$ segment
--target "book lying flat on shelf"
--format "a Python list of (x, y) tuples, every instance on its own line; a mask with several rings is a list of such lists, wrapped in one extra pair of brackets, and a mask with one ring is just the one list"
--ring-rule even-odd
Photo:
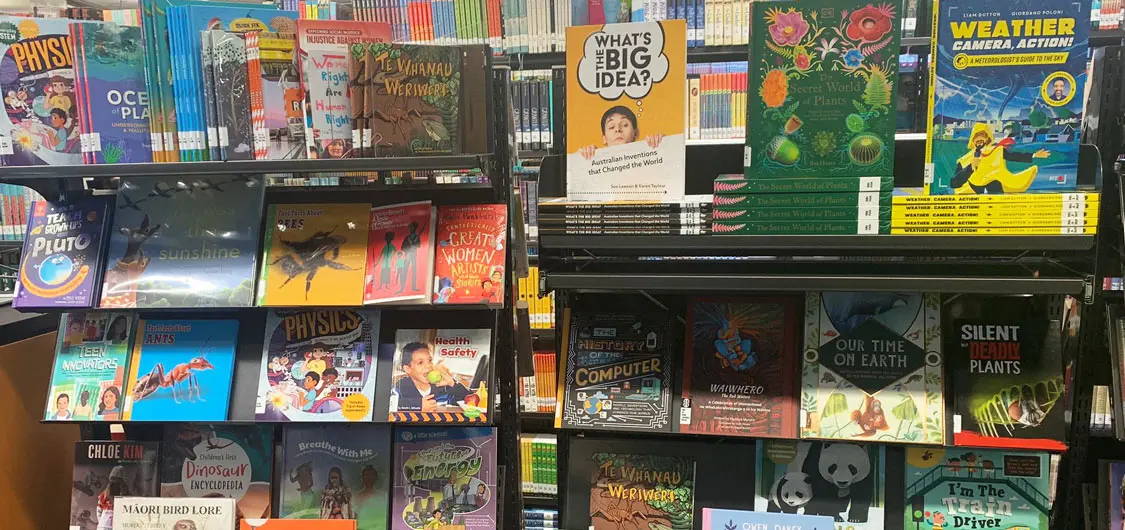
[(435, 246), (434, 241), (435, 226), (437, 222), (437, 209), (432, 206), (430, 201), (420, 201), (372, 208), (365, 283), (364, 304), (372, 304), (413, 300), (425, 303), (431, 296)]
[(393, 487), (391, 494), (390, 530), (416, 530), (422, 528), (458, 528), (466, 530), (489, 530), (497, 528), (499, 499), (497, 468), (497, 444), (496, 429), (488, 427), (401, 427), (396, 429), (394, 442)]
[(123, 398), (124, 383), (128, 368), (134, 323), (132, 314), (97, 312), (72, 312), (63, 314), (58, 334), (55, 358), (44, 416), (44, 420), (111, 421), (119, 419)]
[(167, 424), (165, 428), (161, 457), (161, 474), (160, 497), (202, 498), (225, 497), (235, 499), (239, 517), (268, 517), (270, 513), (274, 446), (272, 425)]
[(288, 519), (355, 519), (358, 528), (369, 529), (384, 528), (388, 517), (388, 501), (392, 483), (400, 479), (391, 473), (391, 428), (387, 425), (364, 424), (332, 425), (294, 424), (284, 426), (282, 475), (279, 499), (280, 505), (279, 516)]
[(883, 530), (888, 511), (885, 503), (886, 487), (886, 448), (878, 444), (863, 444), (769, 440), (758, 441), (755, 471), (757, 480), (754, 498), (754, 507), (756, 511), (833, 517), (835, 521), (847, 521), (849, 527), (859, 530)]
[(702, 530), (729, 530), (733, 528), (784, 528), (788, 530), (833, 530), (836, 524), (832, 517), (825, 516), (803, 515), (775, 513), (766, 513), (755, 511), (702, 508)]
[(392, 388), (388, 406), (389, 422), (431, 423), (484, 422), (488, 421), (491, 344), (491, 329), (398, 329), (395, 334), (393, 370), (388, 380)]
[(32, 204), (13, 303), (14, 308), (63, 307), (90, 307), (97, 301), (100, 288), (97, 276), (103, 267), (103, 259), (110, 223), (108, 217), (111, 200), (107, 197), (88, 197), (65, 203), (37, 201)]
[(184, 499), (133, 497), (116, 497), (114, 504), (113, 530), (212, 530), (223, 530), (233, 528), (237, 520), (237, 509), (235, 499), (227, 498), (206, 498)]
[(159, 475), (158, 464), (159, 442), (86, 441), (76, 443), (72, 488), (70, 494), (70, 527), (85, 530), (96, 528), (110, 528), (115, 521), (114, 512), (115, 504), (119, 497), (138, 496), (156, 497), (159, 493), (158, 487)]

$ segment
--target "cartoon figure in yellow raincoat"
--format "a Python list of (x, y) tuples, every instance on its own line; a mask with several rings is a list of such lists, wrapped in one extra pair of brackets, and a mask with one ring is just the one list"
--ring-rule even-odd
[(1016, 173), (1011, 173), (1007, 167), (1007, 162), (1031, 163), (1036, 159), (1049, 157), (1050, 152), (1042, 148), (1033, 153), (1019, 153), (1008, 150), (1016, 142), (1011, 138), (1004, 138), (997, 143), (989, 126), (984, 123), (975, 123), (968, 144), (968, 152), (959, 159), (955, 174), (949, 184), (956, 194), (986, 194), (1019, 193), (1026, 191), (1032, 184), (1038, 172), (1038, 166), (1032, 166)]

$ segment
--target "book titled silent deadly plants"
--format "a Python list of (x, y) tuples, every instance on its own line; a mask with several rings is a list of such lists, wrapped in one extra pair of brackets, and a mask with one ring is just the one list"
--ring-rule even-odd
[(63, 315), (58, 334), (55, 358), (44, 416), (44, 420), (101, 420), (110, 421), (119, 419), (123, 400), (123, 388), (128, 362), (134, 323), (131, 315), (106, 312), (72, 312)]
[(118, 497), (114, 502), (113, 530), (228, 530), (235, 527), (237, 510), (235, 499), (229, 498), (208, 498), (186, 499), (133, 497)]
[(87, 441), (76, 443), (72, 486), (70, 496), (70, 527), (85, 530), (111, 528), (115, 521), (114, 509), (117, 498), (132, 496), (157, 496), (159, 476), (158, 461), (160, 442)]
[(391, 500), (391, 521), (389, 528), (393, 530), (423, 530), (429, 528), (458, 528), (466, 530), (490, 530), (497, 527), (499, 499), (497, 487), (497, 446), (496, 429), (488, 427), (409, 427), (396, 429), (395, 436)]
[(97, 275), (102, 268), (104, 250), (110, 222), (107, 216), (112, 200), (106, 197), (87, 197), (67, 203), (36, 201), (32, 206), (13, 304), (17, 308), (56, 307), (89, 307), (96, 302), (99, 288)]

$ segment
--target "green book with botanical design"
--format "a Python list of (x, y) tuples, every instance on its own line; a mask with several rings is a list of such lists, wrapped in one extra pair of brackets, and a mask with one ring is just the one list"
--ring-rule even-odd
[(893, 174), (895, 121), (899, 43), (899, 12), (895, 4), (852, 0), (791, 0), (752, 3), (752, 34), (749, 52), (749, 92), (745, 176), (753, 178), (793, 177), (849, 177), (888, 176)]

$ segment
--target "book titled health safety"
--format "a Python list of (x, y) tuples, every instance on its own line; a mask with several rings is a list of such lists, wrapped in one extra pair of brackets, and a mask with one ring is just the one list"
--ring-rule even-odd
[(567, 27), (567, 86), (576, 88), (566, 92), (567, 120), (567, 199), (572, 200), (597, 201), (620, 200), (655, 200), (674, 203), (683, 199), (685, 168), (684, 120), (686, 61), (686, 23), (682, 20), (655, 21)]

